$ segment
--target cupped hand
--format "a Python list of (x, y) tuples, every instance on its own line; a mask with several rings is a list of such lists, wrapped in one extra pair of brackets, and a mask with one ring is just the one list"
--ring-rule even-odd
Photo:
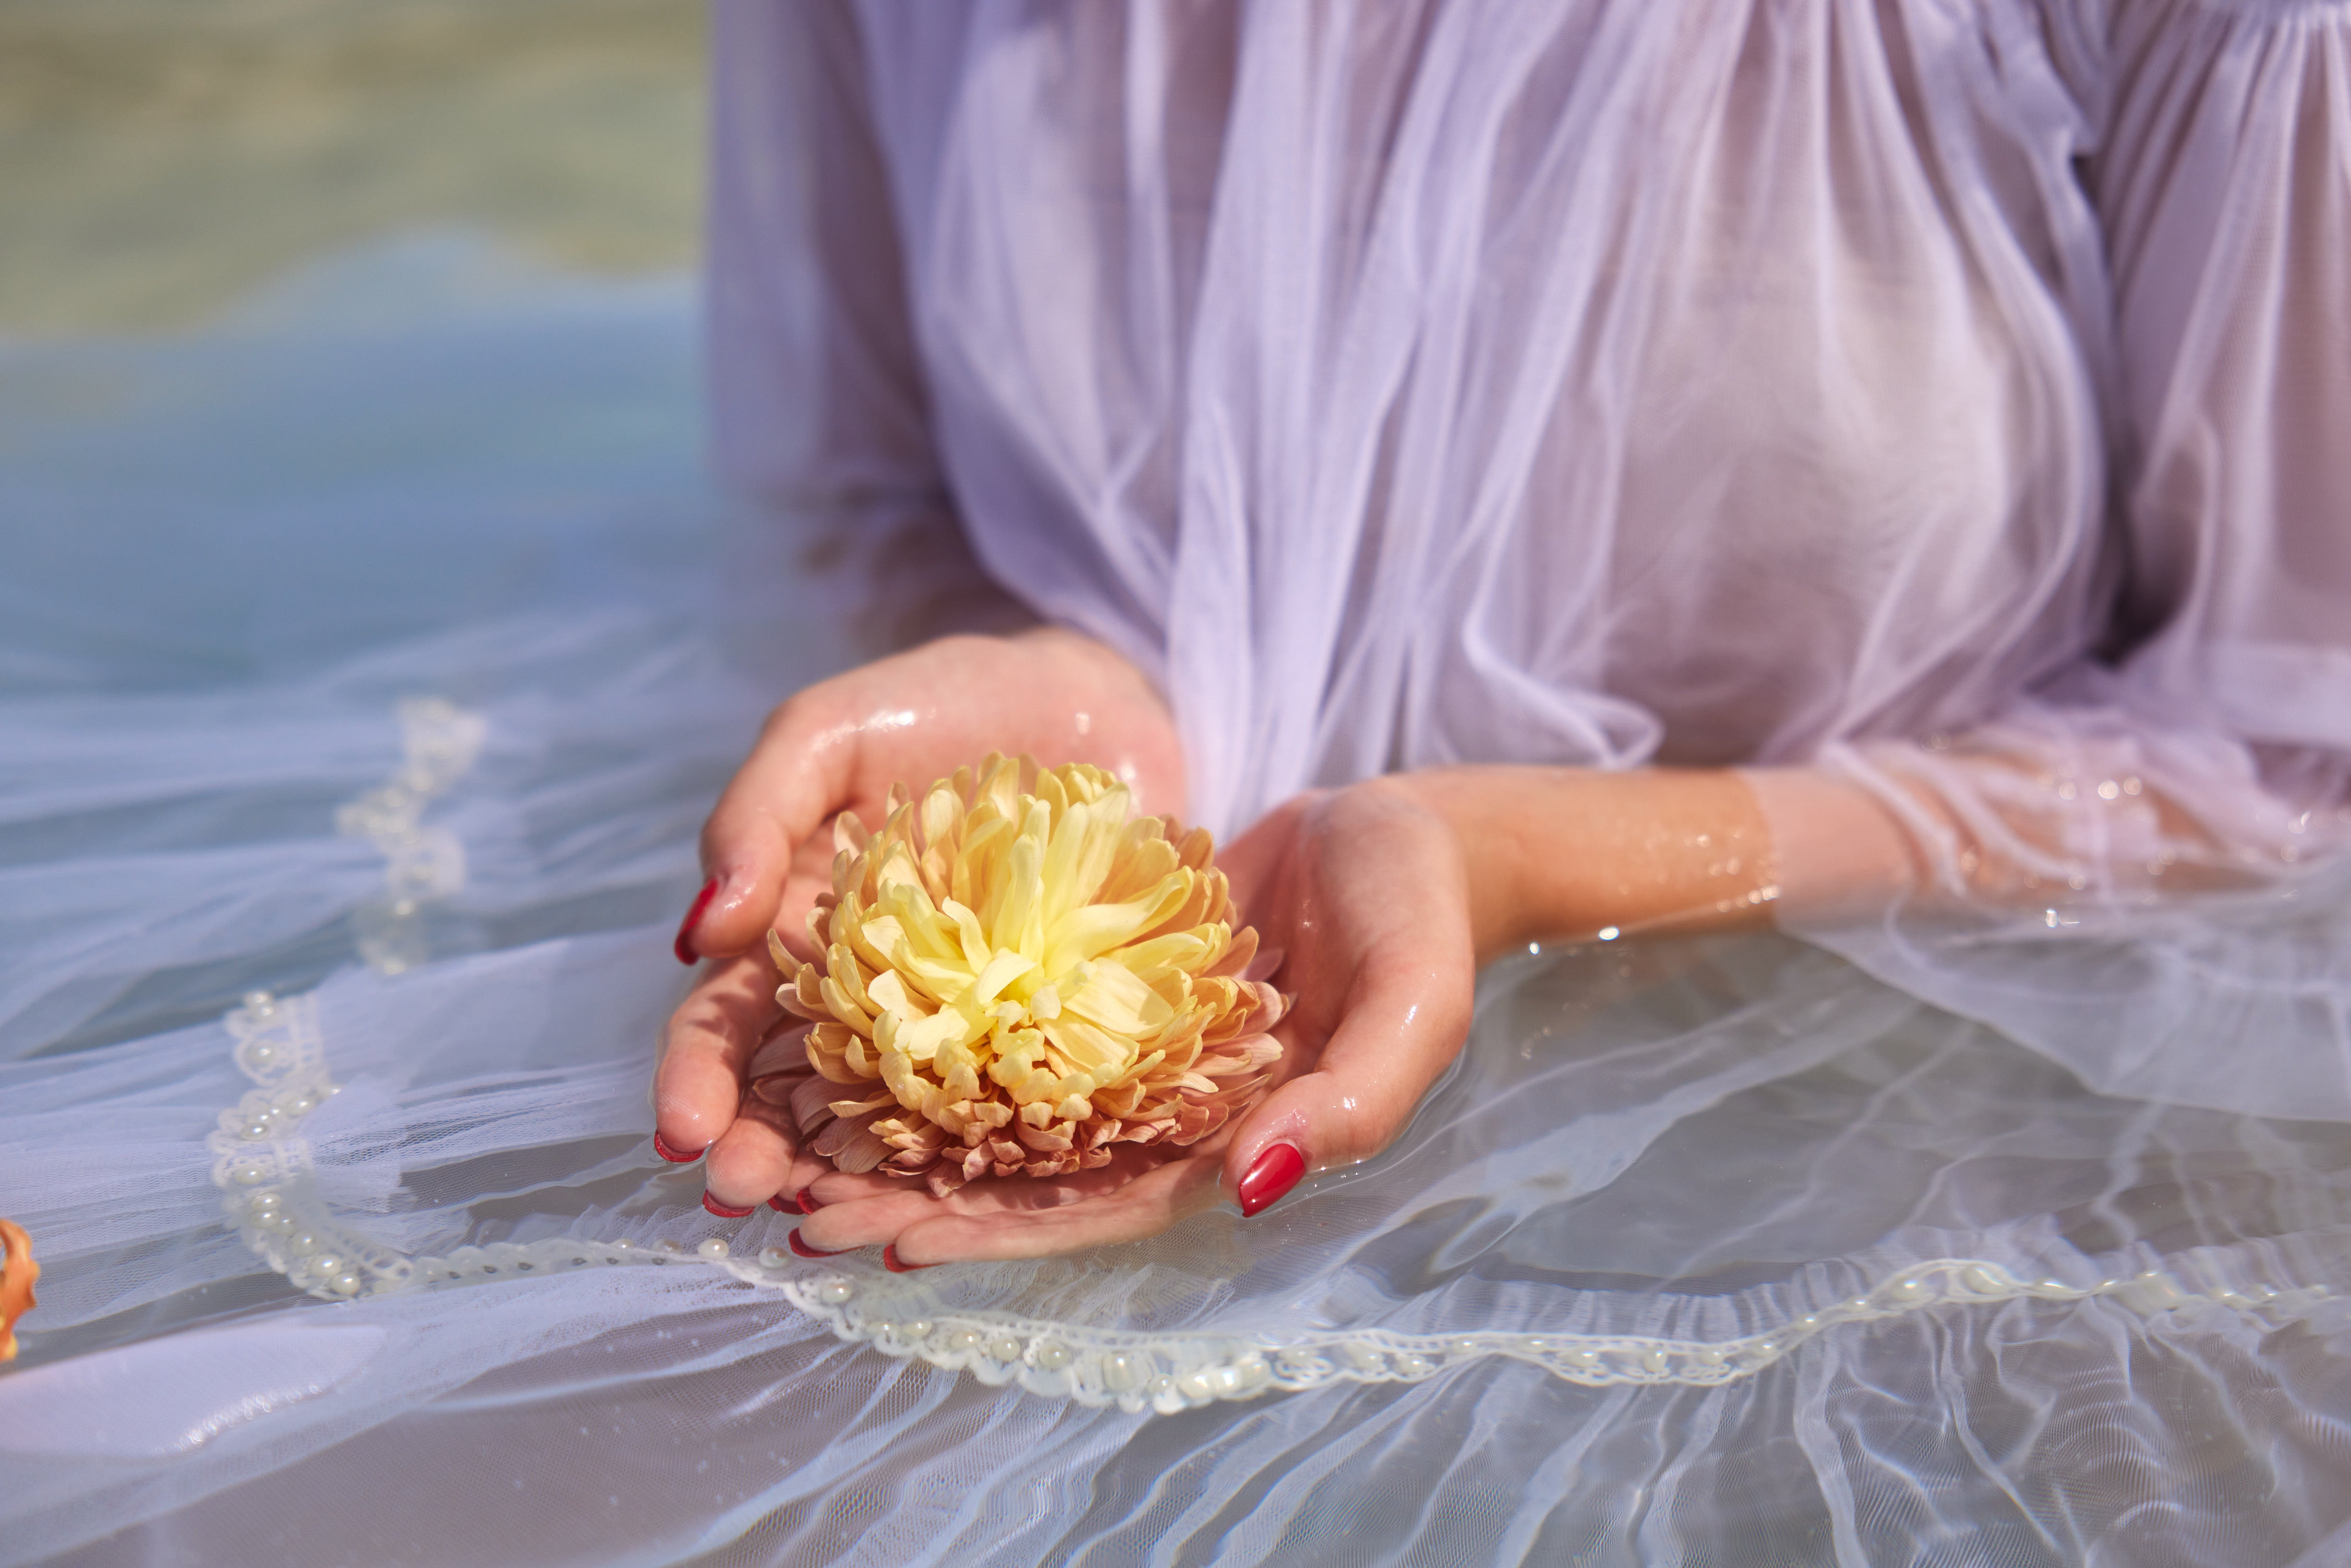
[(1294, 998), (1276, 1034), (1286, 1048), (1270, 1092), (1237, 1123), (1189, 1148), (1125, 1146), (1112, 1166), (1067, 1177), (979, 1180), (940, 1198), (917, 1184), (876, 1174), (846, 1176), (802, 1156), (818, 1209), (800, 1224), (799, 1244), (823, 1251), (887, 1244), (893, 1267), (1041, 1256), (1142, 1238), (1231, 1196), (1250, 1214), (1278, 1199), (1307, 1172), (1361, 1161), (1390, 1144), (1465, 1040), (1472, 1009), (1475, 967), (1468, 877), (1457, 830), (1400, 778), (1299, 797), (1271, 813), (1219, 855), (1243, 918), (1259, 929), (1261, 951), (1283, 954), (1274, 982)]
[(916, 790), (992, 751), (1028, 752), (1048, 766), (1083, 760), (1107, 768), (1133, 787), (1140, 810), (1179, 814), (1184, 807), (1181, 749), (1164, 701), (1134, 666), (1102, 644), (1068, 631), (1042, 629), (1009, 637), (952, 637), (861, 667), (802, 691), (776, 709), (703, 830), (701, 856), (709, 880), (676, 938), (680, 959), (711, 961), (668, 1025), (654, 1084), (658, 1147), (674, 1159), (708, 1149), (707, 1185), (714, 1207), (743, 1211), (779, 1193), (795, 1193), (827, 1165), (799, 1155), (788, 1108), (768, 1103), (754, 1085), (755, 1057), (782, 1019), (772, 996), (778, 981), (764, 947), (771, 928), (804, 957), (806, 914), (831, 877), (833, 818), (846, 810), (878, 828), (893, 784)]

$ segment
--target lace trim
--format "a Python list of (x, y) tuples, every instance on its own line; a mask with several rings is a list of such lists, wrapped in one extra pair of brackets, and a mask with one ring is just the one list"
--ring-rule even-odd
[(396, 975), (426, 961), (422, 906), (462, 890), (467, 876), (463, 843), (446, 828), (422, 824), (424, 810), (474, 768), (487, 733), (485, 716), (434, 696), (402, 699), (397, 709), (402, 734), (403, 765), (382, 785), (340, 807), (336, 814), (337, 830), (343, 837), (371, 840), (386, 859), (386, 894), (354, 911), (357, 946), (363, 960), (381, 974)]
[(330, 1300), (609, 1266), (692, 1266), (716, 1269), (753, 1287), (778, 1291), (842, 1340), (1080, 1404), (1171, 1413), (1220, 1400), (1343, 1383), (1414, 1383), (1493, 1355), (1531, 1363), (1582, 1385), (1729, 1384), (1751, 1376), (1829, 1331), (1929, 1309), (2030, 1299), (2063, 1304), (2108, 1298), (2148, 1319), (2163, 1316), (2191, 1329), (2217, 1312), (2246, 1315), (2271, 1332), (2334, 1301), (2324, 1286), (2234, 1288), (2211, 1258), (2173, 1259), (2170, 1269), (2074, 1286), (2057, 1279), (2022, 1280), (1991, 1260), (1945, 1257), (1905, 1270), (1860, 1294), (1749, 1336), (1710, 1343), (1651, 1337), (1499, 1333), (1441, 1335), (1343, 1330), (1283, 1338), (1137, 1333), (1003, 1314), (936, 1312), (917, 1288), (860, 1265), (812, 1264), (775, 1247), (742, 1259), (719, 1237), (695, 1243), (554, 1239), (463, 1247), (445, 1256), (406, 1257), (341, 1224), (319, 1198), (300, 1122), (333, 1093), (312, 996), (280, 1000), (257, 991), (226, 1017), (239, 1068), (258, 1085), (222, 1115), (208, 1141), (227, 1218), (255, 1251), (308, 1293)]
[(240, 1071), (258, 1085), (219, 1116), (217, 1128), (207, 1136), (214, 1185), (227, 1194), (224, 1209), (246, 1243), (276, 1270), (312, 1294), (337, 1300), (407, 1285), (415, 1273), (410, 1259), (339, 1223), (317, 1192), (308, 1143), (295, 1134), (305, 1118), (339, 1091), (327, 1071), (312, 995), (280, 1000), (256, 990), (224, 1021), (236, 1043), (233, 1056)]

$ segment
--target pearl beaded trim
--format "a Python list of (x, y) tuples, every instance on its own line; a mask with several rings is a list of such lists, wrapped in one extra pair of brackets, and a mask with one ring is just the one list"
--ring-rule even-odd
[(414, 1270), (407, 1257), (338, 1223), (316, 1193), (308, 1144), (296, 1134), (302, 1121), (339, 1090), (328, 1075), (312, 996), (280, 1000), (258, 990), (225, 1017), (225, 1026), (237, 1042), (233, 1055), (240, 1070), (258, 1085), (221, 1114), (206, 1145), (215, 1156), (212, 1179), (225, 1194), (225, 1214), (247, 1244), (273, 1268), (314, 1295), (340, 1299), (407, 1285)]
[(423, 810), (470, 770), (477, 759), (487, 731), (485, 717), (437, 697), (403, 698), (397, 707), (402, 733), (403, 765), (383, 784), (337, 809), (337, 830), (343, 837), (370, 840), (386, 859), (386, 894), (360, 906), (352, 915), (361, 959), (382, 974), (398, 974), (426, 960), (421, 915), (423, 904), (463, 890), (467, 873), (462, 842), (448, 829), (422, 825)]
[(332, 1093), (313, 998), (255, 993), (226, 1017), (239, 1066), (256, 1083), (208, 1138), (227, 1217), (257, 1254), (311, 1294), (332, 1300), (617, 1266), (702, 1266), (781, 1295), (844, 1340), (1047, 1396), (1165, 1414), (1221, 1400), (1344, 1383), (1415, 1383), (1489, 1356), (1531, 1363), (1566, 1381), (1590, 1386), (1640, 1385), (1722, 1385), (1756, 1375), (1830, 1330), (1931, 1309), (2026, 1300), (2071, 1304), (2102, 1299), (2193, 1332), (2217, 1315), (2249, 1318), (2265, 1331), (2344, 1305), (2323, 1287), (2231, 1286), (2229, 1247), (2168, 1260), (2170, 1268), (2082, 1283), (2020, 1278), (1994, 1261), (1951, 1257), (1918, 1263), (1858, 1294), (1749, 1336), (1712, 1342), (1638, 1336), (1517, 1333), (1416, 1334), (1364, 1330), (1265, 1336), (1142, 1333), (995, 1313), (941, 1311), (926, 1285), (861, 1263), (810, 1263), (773, 1246), (742, 1259), (719, 1237), (695, 1243), (549, 1239), (459, 1248), (446, 1256), (406, 1257), (340, 1224), (318, 1198), (299, 1124)]

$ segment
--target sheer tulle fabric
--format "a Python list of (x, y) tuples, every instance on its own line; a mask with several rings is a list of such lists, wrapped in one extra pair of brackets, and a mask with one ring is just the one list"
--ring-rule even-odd
[[(1246, 1222), (1227, 1212), (1081, 1260), (888, 1275), (872, 1257), (794, 1260), (781, 1214), (721, 1222), (646, 1139), (649, 1040), (680, 988), (654, 920), (691, 892), (693, 828), (768, 696), (850, 657), (853, 593), (742, 559), (753, 538), (677, 505), (678, 474), (593, 441), (569, 454), (625, 515), (548, 534), (530, 439), (401, 499), (492, 592), (453, 609), (434, 572), (375, 574), (369, 621), (265, 658), (230, 690), (75, 696), (124, 674), (107, 635), (13, 633), (52, 695), (10, 706), (6, 831), (32, 847), (0, 892), (38, 952), (0, 998), (0, 1189), (48, 1264), (21, 1363), (0, 1379), (0, 1561), (174, 1561), (251, 1553), (414, 1561), (2329, 1563), (2346, 1552), (2351, 1195), (2343, 871), (2325, 852), (2345, 736), (2339, 467), (2319, 442), (2346, 408), (2326, 259), (2343, 227), (2346, 16), (2341, 5), (1724, 5), (731, 8), (720, 14), (715, 412), (737, 471), (875, 542), (956, 516), (1002, 584), (1144, 662), (1176, 701), (1206, 814), (1228, 829), (1300, 785), (1446, 760), (1818, 762), (1883, 804), (1917, 856), (1910, 904), (1819, 935), (1876, 973), (1782, 936), (1533, 956), (1489, 973), (1471, 1047), (1393, 1149)], [(676, 318), (578, 301), (494, 311), (436, 340), (455, 426), (507, 432), (580, 382), (578, 357)], [(277, 497), (258, 541), (196, 562), (157, 612), (188, 648), (244, 647), (235, 595), (295, 534)], [(312, 369), (251, 420), (381, 421), (385, 345), (269, 346)], [(507, 549), (564, 560), (558, 581), (483, 570)]]
[[(1991, 927), (2036, 946), (2052, 924), (2168, 906), (2171, 891), (2291, 883), (2351, 831), (2343, 758), (2351, 747), (2351, 474), (2333, 434), (2351, 423), (2351, 13), (2339, 4), (1995, 4), (1974, 6), (1705, 5), (966, 8), (945, 19), (917, 3), (722, 12), (716, 296), (720, 448), (738, 475), (801, 495), (948, 490), (989, 568), (1041, 611), (1111, 639), (1162, 678), (1183, 720), (1196, 808), (1222, 831), (1306, 786), (1446, 761), (1823, 764), (1912, 837), (1921, 884), (1889, 940), (1820, 917), (1802, 863), (1786, 866), (1791, 922), (1906, 984), (1952, 999), (2009, 961)], [(2045, 1028), (2012, 1008), (1999, 1021), (2088, 1067), (2144, 1044), (2078, 1013)], [(778, 442), (778, 400), (815, 391), (820, 443)], [(2200, 1090), (2234, 1104), (2225, 1069)]]

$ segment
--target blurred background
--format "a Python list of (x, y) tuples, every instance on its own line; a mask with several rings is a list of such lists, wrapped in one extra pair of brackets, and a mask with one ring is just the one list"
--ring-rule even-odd
[(402, 233), (471, 230), (547, 268), (619, 279), (686, 268), (695, 256), (704, 111), (701, 7), (674, 0), (0, 0), (0, 334), (13, 336), (187, 330), (302, 262)]
[[(0, 0), (0, 1057), (60, 1053), (215, 1019), (252, 986), (303, 988), (367, 951), (367, 913), (387, 896), (386, 851), (339, 827), (339, 809), (404, 767), (403, 700), (429, 695), (492, 716), (482, 798), (441, 804), (473, 858), (464, 896), (437, 903), (422, 951), (444, 954), (673, 918), (694, 887), (693, 832), (765, 704), (792, 684), (774, 647), (710, 651), (728, 584), (753, 602), (729, 624), (772, 625), (797, 574), (789, 557), (729, 566), (778, 536), (718, 497), (703, 459), (696, 276), (705, 111), (702, 8), (680, 0)], [(533, 814), (515, 805), (540, 768), (561, 779), (589, 765), (528, 721), (559, 687), (606, 706), (663, 674), (687, 695), (668, 734), (640, 715), (600, 744), (627, 756), (654, 749), (637, 796)], [(575, 895), (559, 908), (513, 891), (561, 872)]]
[(617, 580), (705, 547), (715, 510), (702, 460), (695, 289), (705, 111), (702, 8), (673, 0), (0, 0), (0, 695), (183, 690), (295, 677), (359, 652), (562, 601), (567, 573)]

